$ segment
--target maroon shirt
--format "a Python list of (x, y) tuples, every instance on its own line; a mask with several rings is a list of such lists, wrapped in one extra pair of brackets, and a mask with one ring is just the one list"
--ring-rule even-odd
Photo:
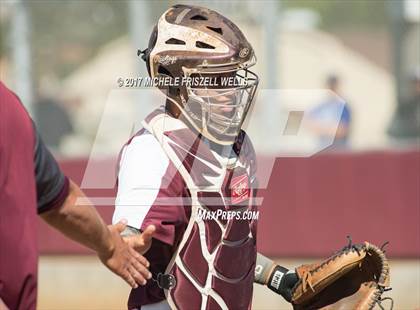
[(54, 159), (45, 146), (34, 128), (33, 122), (17, 97), (0, 82), (0, 299), (11, 309), (31, 310), (36, 308), (37, 286), (37, 261), (38, 253), (37, 248), (36, 215), (61, 205), (68, 194), (68, 180), (62, 173)]

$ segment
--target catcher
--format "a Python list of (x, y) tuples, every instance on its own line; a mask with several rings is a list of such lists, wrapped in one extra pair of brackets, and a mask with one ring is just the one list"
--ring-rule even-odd
[[(302, 282), (305, 299), (307, 292), (307, 284), (315, 288), (307, 278), (303, 278), (299, 268), (296, 272), (275, 264), (256, 251), (257, 216), (252, 216), (257, 210), (255, 200), (257, 189), (255, 153), (249, 138), (241, 128), (252, 105), (258, 85), (258, 78), (249, 68), (256, 62), (253, 48), (235, 24), (217, 12), (204, 8), (186, 5), (175, 5), (161, 16), (151, 35), (148, 48), (141, 53), (151, 78), (165, 78), (171, 80), (170, 86), (159, 86), (166, 96), (165, 105), (150, 114), (143, 122), (143, 127), (123, 148), (120, 157), (117, 194), (113, 223), (126, 218), (129, 225), (124, 234), (140, 234), (149, 224), (157, 227), (151, 246), (146, 254), (154, 278), (144, 286), (132, 290), (128, 302), (128, 309), (251, 309), (254, 282), (266, 285), (272, 290), (298, 306), (302, 298), (299, 288)], [(212, 80), (211, 85), (202, 85), (177, 83), (181, 78), (191, 81)], [(234, 85), (222, 85), (225, 78), (234, 81)], [(138, 244), (137, 248), (144, 252), (143, 244)]]

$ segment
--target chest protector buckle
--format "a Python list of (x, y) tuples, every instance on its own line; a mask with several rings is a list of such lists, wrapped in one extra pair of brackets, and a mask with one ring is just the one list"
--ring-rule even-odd
[(160, 288), (165, 289), (170, 289), (176, 286), (176, 277), (171, 274), (164, 274), (160, 273), (157, 275), (157, 279), (155, 280)]

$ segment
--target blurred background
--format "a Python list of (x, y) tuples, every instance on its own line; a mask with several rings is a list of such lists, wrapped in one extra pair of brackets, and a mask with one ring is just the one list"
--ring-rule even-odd
[[(249, 134), (255, 141), (263, 187), (260, 192), (263, 200), (259, 230), (259, 250), (289, 267), (329, 255), (346, 244), (346, 236), (350, 234), (355, 242), (370, 241), (379, 245), (388, 240), (387, 252), (391, 260), (391, 283), (394, 289), (387, 294), (394, 298), (396, 309), (415, 309), (420, 307), (420, 58), (420, 0), (224, 1), (50, 1), (1, 0), (0, 5), (0, 79), (17, 93), (34, 119), (45, 141), (55, 154), (68, 175), (81, 185), (90, 164), (97, 163), (93, 174), (114, 172), (118, 152), (143, 117), (160, 104), (147, 93), (118, 88), (117, 78), (134, 78), (147, 75), (144, 63), (137, 55), (137, 50), (146, 48), (150, 33), (159, 16), (169, 7), (177, 3), (197, 4), (217, 10), (236, 22), (254, 47), (258, 60), (255, 70), (261, 79), (260, 92), (248, 126)], [(60, 236), (39, 222), (40, 269), (39, 309), (124, 309), (129, 289), (109, 272), (86, 250)], [(110, 222), (115, 188), (84, 186), (87, 192), (97, 203), (99, 212)], [(270, 291), (256, 286), (254, 309), (290, 309), (288, 305)], [(94, 197), (109, 197), (103, 201)]]

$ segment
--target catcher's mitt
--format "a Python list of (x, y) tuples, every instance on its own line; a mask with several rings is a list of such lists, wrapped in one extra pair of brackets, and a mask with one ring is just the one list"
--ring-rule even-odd
[(383, 292), (389, 290), (389, 265), (383, 251), (377, 247), (367, 242), (360, 245), (352, 245), (350, 240), (348, 245), (336, 254), (320, 263), (299, 266), (296, 270), (299, 280), (294, 287), (292, 291), (292, 303), (295, 309), (356, 309), (358, 310), (371, 309), (377, 304), (383, 309), (381, 305), (382, 300), (381, 296)]

